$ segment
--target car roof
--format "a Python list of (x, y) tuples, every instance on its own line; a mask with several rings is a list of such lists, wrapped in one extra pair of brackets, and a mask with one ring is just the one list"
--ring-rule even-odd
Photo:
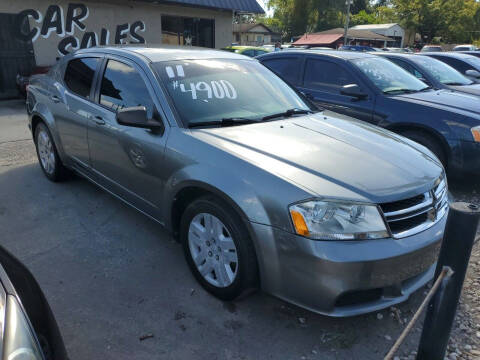
[(374, 52), (376, 53), (369, 52), (377, 56), (387, 57), (391, 57), (406, 58), (410, 59), (415, 55), (411, 53), (399, 52), (394, 52), (385, 51), (381, 52)]
[(238, 59), (255, 61), (254, 60), (243, 55), (231, 52), (212, 49), (199, 47), (176, 46), (168, 45), (147, 45), (143, 44), (135, 45), (100, 46), (83, 49), (76, 51), (75, 54), (90, 53), (94, 52), (115, 54), (120, 55), (127, 53), (131, 55), (136, 55), (153, 62), (194, 59)]
[(254, 46), (246, 46), (232, 45), (234, 46), (229, 46), (222, 48), (225, 49), (233, 49), (237, 50), (252, 49), (263, 49), (262, 47)]
[(421, 55), (433, 55), (437, 56), (446, 57), (456, 58), (461, 60), (463, 59), (467, 59), (473, 57), (473, 56), (468, 54), (456, 52), (422, 52)]
[[(421, 56), (417, 54), (409, 53), (402, 53), (388, 52), (385, 52), (378, 54), (378, 56), (396, 58), (406, 59), (408, 62), (409, 60), (414, 63), (419, 64), (419, 60), (421, 60)], [(433, 58), (428, 57), (434, 61), (440, 61), (440, 60)]]
[(300, 49), (296, 50), (284, 50), (280, 52), (271, 52), (267, 54), (263, 54), (257, 58), (265, 58), (275, 56), (279, 56), (287, 54), (297, 54), (301, 53), (318, 56), (324, 56), (333, 57), (341, 59), (348, 60), (360, 58), (371, 58), (376, 56), (369, 53), (364, 52), (352, 51), (340, 51), (332, 49), (333, 50), (317, 50)]

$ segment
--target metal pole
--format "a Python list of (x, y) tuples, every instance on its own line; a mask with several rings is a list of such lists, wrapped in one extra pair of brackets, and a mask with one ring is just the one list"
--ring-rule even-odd
[(457, 202), (450, 205), (450, 211), (448, 217), (443, 241), (435, 273), (437, 279), (444, 266), (449, 266), (454, 272), (449, 282), (429, 303), (418, 350), (417, 360), (444, 359), (450, 334), (469, 261), (480, 217), (480, 206), (461, 202)]
[(346, 12), (346, 19), (344, 31), (344, 45), (347, 45), (347, 34), (349, 25), (350, 15), (350, 7), (353, 2), (353, 0), (346, 0), (347, 9)]

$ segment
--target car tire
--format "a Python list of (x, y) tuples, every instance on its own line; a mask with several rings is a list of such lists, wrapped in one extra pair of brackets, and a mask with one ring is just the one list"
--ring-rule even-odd
[(34, 139), (38, 160), (43, 172), (48, 179), (54, 182), (62, 181), (68, 178), (69, 172), (67, 168), (63, 164), (59, 156), (52, 136), (47, 126), (43, 123), (39, 123), (35, 128), (35, 132)]
[(180, 227), (180, 237), (187, 263), (198, 282), (209, 292), (220, 299), (228, 301), (233, 300), (250, 293), (258, 287), (258, 269), (255, 250), (248, 232), (238, 214), (222, 201), (212, 196), (206, 196), (193, 201), (186, 209), (182, 215)]
[(400, 134), (424, 146), (434, 153), (439, 160), (446, 169), (447, 166), (447, 158), (443, 149), (440, 143), (429, 135), (414, 131), (407, 131)]

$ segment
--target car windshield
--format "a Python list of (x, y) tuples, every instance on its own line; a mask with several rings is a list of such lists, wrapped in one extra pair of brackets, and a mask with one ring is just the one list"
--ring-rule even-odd
[(247, 60), (217, 59), (202, 59), (200, 60), (185, 60), (158, 62), (153, 64), (168, 92), (184, 124), (191, 127), (198, 123), (217, 122), (226, 119), (259, 120), (266, 116), (285, 112), (290, 109), (290, 113), (303, 110), (310, 111), (309, 107), (293, 89), (272, 72), (256, 61)]
[(351, 60), (352, 63), (363, 73), (367, 76), (380, 91), (387, 93), (403, 92), (403, 93), (420, 91), (429, 88), (426, 84), (419, 80), (414, 76), (399, 66), (388, 60), (378, 57), (370, 57), (366, 58), (360, 58)]
[(439, 60), (430, 57), (424, 56), (415, 57), (415, 62), (421, 66), (432, 76), (438, 81), (446, 85), (469, 85), (474, 83), (459, 72), (450, 66), (443, 62)]

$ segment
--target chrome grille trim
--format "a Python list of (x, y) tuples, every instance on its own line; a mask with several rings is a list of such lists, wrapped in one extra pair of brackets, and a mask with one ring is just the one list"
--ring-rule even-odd
[(425, 200), (422, 202), (416, 205), (396, 211), (386, 212), (385, 211), (384, 216), (389, 218), (399, 216), (397, 215), (409, 214), (412, 212), (422, 208), (431, 207), (433, 203), (433, 199), (430, 193), (428, 192), (424, 194), (423, 194)]
[[(419, 200), (419, 202), (409, 207), (394, 211), (384, 212), (383, 214), (393, 238), (399, 239), (413, 235), (428, 229), (442, 219), (448, 211), (448, 187), (445, 179), (443, 176), (431, 190), (423, 194), (423, 200)], [(383, 210), (382, 205), (380, 206)], [(421, 196), (416, 197), (421, 198)]]

